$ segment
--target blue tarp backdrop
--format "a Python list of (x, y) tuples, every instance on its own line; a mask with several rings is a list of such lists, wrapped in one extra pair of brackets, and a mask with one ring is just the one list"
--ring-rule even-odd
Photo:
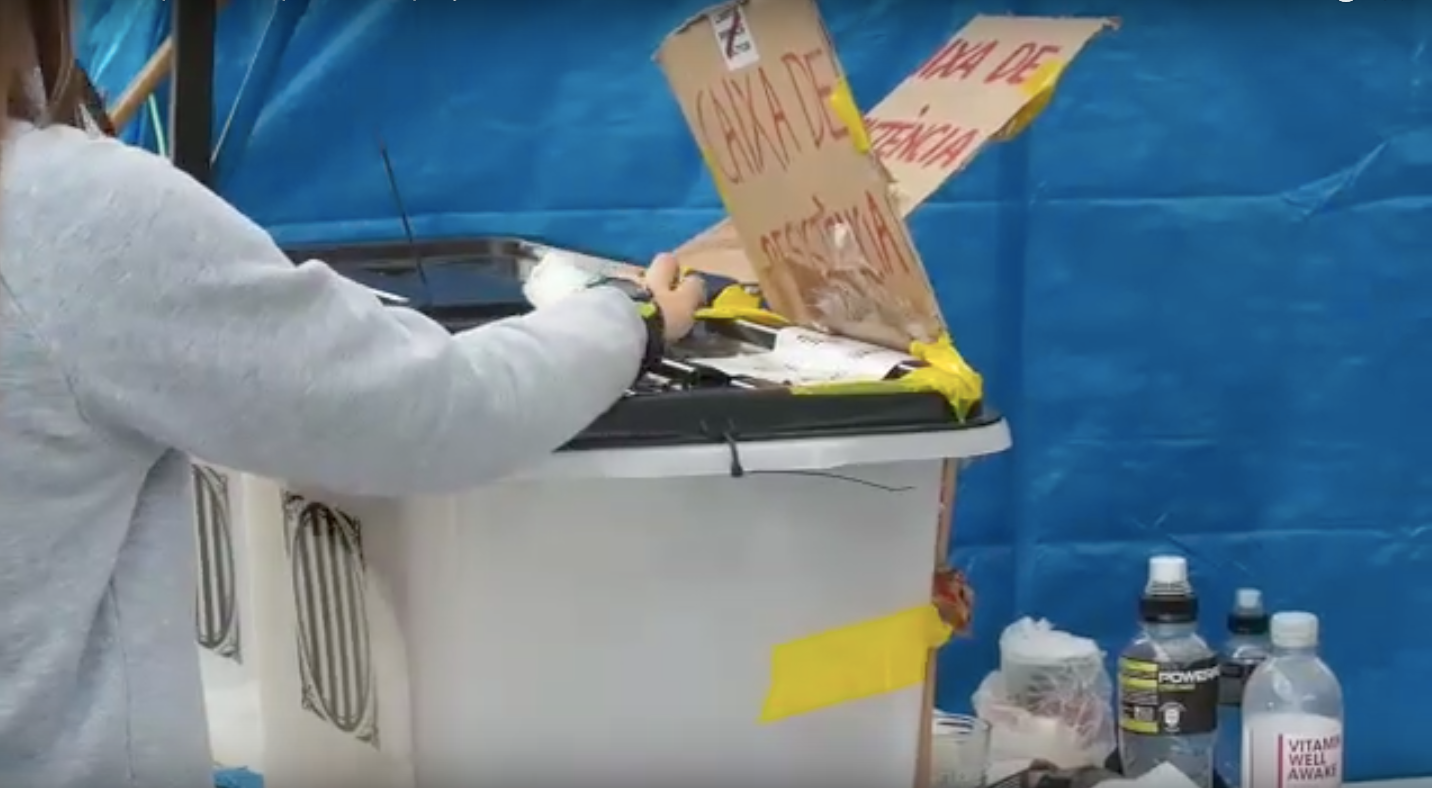
[[(1432, 773), (1426, 713), (1432, 706), (1432, 365), (1432, 4), (1371, 0), (1238, 3), (1117, 0), (922, 1), (826, 0), (821, 5), (859, 100), (871, 106), (975, 12), (1120, 15), (1123, 29), (1097, 38), (1063, 81), (1054, 104), (1022, 139), (991, 149), (914, 216), (913, 227), (959, 344), (986, 375), (993, 401), (1012, 418), (1017, 449), (973, 468), (961, 480), (954, 557), (978, 590), (977, 634), (944, 650), (938, 696), (946, 708), (966, 707), (979, 678), (995, 665), (999, 630), (1019, 614), (1042, 615), (1115, 651), (1132, 630), (1147, 555), (1169, 550), (1188, 554), (1203, 599), (1205, 632), (1217, 636), (1235, 586), (1260, 585), (1275, 608), (1311, 609), (1323, 617), (1325, 652), (1347, 689), (1350, 778)], [(717, 198), (651, 54), (662, 37), (703, 1), (550, 0), (540, 3), (234, 0), (221, 20), (216, 115), (222, 125), (247, 74), (248, 84), (219, 157), (219, 190), (285, 242), (402, 238), (376, 142), (385, 140), (419, 235), (524, 234), (614, 256), (644, 259), (687, 238), (719, 217)], [(167, 30), (168, 4), (88, 0), (85, 58), (103, 89), (116, 96)], [(259, 49), (276, 57), (249, 70)], [(438, 278), (449, 297), (463, 284)]]

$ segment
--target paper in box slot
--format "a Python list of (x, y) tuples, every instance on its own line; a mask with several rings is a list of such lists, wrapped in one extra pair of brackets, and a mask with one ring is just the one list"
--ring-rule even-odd
[(836, 336), (824, 334), (800, 327), (793, 326), (777, 329), (772, 349), (724, 356), (689, 358), (690, 362), (715, 369), (729, 375), (758, 379), (785, 385), (805, 385), (841, 382), (884, 380), (903, 364), (916, 363), (916, 359), (906, 354)]
[[(711, 9), (670, 35), (657, 55), (706, 161), (730, 217), (689, 240), (676, 251), (686, 267), (740, 281), (759, 283), (773, 309), (798, 323), (902, 349), (913, 340), (932, 341), (945, 327), (922, 263), (912, 247), (903, 219), (976, 156), (988, 140), (1012, 137), (1047, 104), (1058, 79), (1091, 38), (1115, 20), (978, 15), (865, 116), (863, 128), (847, 117), (855, 105), (816, 7), (805, 0), (748, 0)], [(728, 57), (721, 41), (741, 49), (741, 58)]]

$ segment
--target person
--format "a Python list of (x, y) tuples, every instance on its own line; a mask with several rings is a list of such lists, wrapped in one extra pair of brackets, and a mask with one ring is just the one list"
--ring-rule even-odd
[[(672, 258), (660, 257), (646, 276), (659, 320), (644, 320), (627, 294), (597, 286), (543, 305), (532, 313), (455, 335), (413, 311), (383, 307), (372, 293), (316, 261), (293, 266), (266, 232), (161, 158), (80, 131), (67, 17), (56, 0), (0, 3), (0, 86), (8, 110), (0, 166), (0, 785), (54, 788), (199, 788), (213, 784), (194, 628), (195, 570), (190, 457), (298, 484), (361, 495), (393, 496), (453, 491), (498, 477), (559, 448), (622, 396), (657, 338), (685, 333), (702, 298), (700, 281), (679, 278)], [(32, 86), (37, 63), (43, 87)]]

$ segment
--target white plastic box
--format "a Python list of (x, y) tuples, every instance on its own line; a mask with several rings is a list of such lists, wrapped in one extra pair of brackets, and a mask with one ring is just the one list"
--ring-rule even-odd
[(922, 689), (916, 686), (771, 723), (760, 722), (775, 645), (928, 603), (944, 457), (977, 457), (1009, 446), (1008, 428), (1001, 423), (965, 431), (742, 444), (743, 478), (730, 478), (730, 450), (722, 445), (561, 453), (523, 477), (446, 498), (374, 501), (289, 489), (277, 482), (243, 476), (234, 495), (244, 518), (254, 637), (245, 653), (261, 687), (264, 780), (270, 788), (475, 785), (500, 786), (607, 785), (640, 788), (702, 782), (756, 786), (911, 786), (921, 726)]

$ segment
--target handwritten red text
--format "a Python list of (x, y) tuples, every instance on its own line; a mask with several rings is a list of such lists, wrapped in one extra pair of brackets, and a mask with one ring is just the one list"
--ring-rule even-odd
[[(719, 80), (715, 85), (696, 92), (693, 110), (702, 147), (712, 157), (712, 163), (728, 183), (738, 185), (772, 171), (788, 172), (795, 157), (809, 150), (818, 150), (827, 143), (847, 137), (849, 133), (833, 114), (828, 101), (835, 82), (835, 69), (829, 53), (821, 47), (805, 53), (785, 52), (769, 70), (764, 63)], [(796, 111), (787, 110), (787, 103), (794, 99)]]
[[(990, 85), (998, 84), (1016, 86), (1024, 83), (1046, 62), (1059, 54), (1063, 49), (1058, 45), (1035, 42), (1022, 42), (1009, 49), (998, 41), (969, 41), (962, 38), (955, 38), (944, 46), (915, 73), (918, 80), (969, 80), (977, 78)], [(986, 63), (993, 66), (985, 71)]]
[[(898, 232), (898, 219), (890, 213), (888, 200), (882, 200), (877, 193), (866, 190), (860, 200), (845, 206), (826, 206), (818, 197), (812, 196), (812, 210), (807, 216), (791, 218), (782, 225), (762, 235), (760, 241), (762, 252), (769, 260), (790, 270), (818, 272), (840, 267), (840, 261), (855, 256), (864, 260), (876, 280), (884, 282), (885, 276), (898, 272), (908, 274), (916, 269), (909, 250)], [(838, 246), (854, 241), (854, 249), (843, 249)]]
[(881, 160), (887, 163), (897, 161), (914, 165), (926, 169), (957, 170), (973, 152), (972, 148), (979, 138), (978, 130), (944, 122), (924, 121), (929, 106), (921, 108), (916, 118), (908, 120), (879, 118), (866, 118), (871, 138), (872, 149)]

